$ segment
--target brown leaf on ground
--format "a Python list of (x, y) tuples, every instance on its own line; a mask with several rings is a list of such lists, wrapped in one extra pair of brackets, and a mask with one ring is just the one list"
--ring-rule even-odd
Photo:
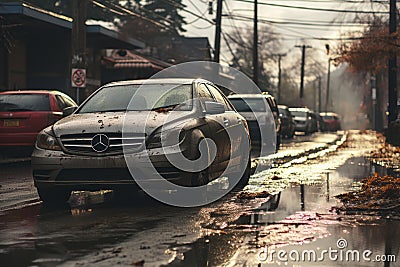
[(347, 193), (336, 196), (343, 203), (343, 207), (339, 208), (342, 210), (398, 210), (400, 206), (400, 178), (396, 178), (391, 176), (380, 176), (376, 173), (372, 176), (361, 180), (362, 185), (360, 191), (352, 192)]
[(263, 192), (240, 192), (237, 197), (237, 198), (242, 199), (249, 199), (260, 198), (264, 198), (270, 196), (271, 194), (266, 191), (261, 191)]

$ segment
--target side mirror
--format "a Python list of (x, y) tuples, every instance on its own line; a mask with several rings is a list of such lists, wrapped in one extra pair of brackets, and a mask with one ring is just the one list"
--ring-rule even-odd
[(73, 106), (65, 108), (63, 110), (63, 117), (65, 117), (71, 115), (77, 108), (76, 106)]
[(225, 106), (222, 104), (217, 102), (209, 101), (205, 101), (205, 105), (206, 113), (209, 114), (220, 114), (225, 112)]

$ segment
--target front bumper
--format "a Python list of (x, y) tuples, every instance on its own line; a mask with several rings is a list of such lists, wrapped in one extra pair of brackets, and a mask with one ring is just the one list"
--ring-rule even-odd
[(126, 155), (98, 156), (85, 156), (68, 154), (62, 151), (56, 151), (44, 150), (36, 147), (31, 158), (35, 186), (40, 187), (66, 187), (72, 190), (91, 190), (112, 189), (129, 186), (138, 186), (134, 179), (141, 179), (141, 182), (158, 184), (157, 182), (164, 178), (173, 183), (186, 186), (190, 184), (191, 181), (189, 173), (182, 172), (171, 164), (166, 157), (166, 152), (170, 156), (183, 152), (178, 149), (170, 148), (160, 148), (142, 151)]
[(306, 122), (296, 122), (295, 125), (295, 131), (307, 132), (308, 130), (308, 123)]

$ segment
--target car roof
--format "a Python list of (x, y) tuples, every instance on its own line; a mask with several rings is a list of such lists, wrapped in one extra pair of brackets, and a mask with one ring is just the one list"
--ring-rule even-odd
[(311, 112), (311, 110), (307, 108), (295, 107), (290, 107), (289, 110), (292, 111), (307, 112)]
[(274, 96), (268, 92), (262, 92), (261, 94), (265, 97), (270, 98), (274, 98)]
[(201, 79), (189, 78), (153, 78), (151, 79), (146, 79), (130, 80), (118, 81), (109, 83), (104, 86), (108, 86), (123, 85), (146, 84), (191, 84), (196, 81), (210, 83), (209, 81)]
[(266, 95), (258, 94), (231, 94), (233, 95), (229, 95), (228, 98), (265, 98)]
[(17, 90), (15, 91), (6, 91), (0, 92), (0, 94), (63, 94), (59, 91), (55, 90)]
[(336, 113), (332, 112), (322, 112), (321, 111), (320, 116), (335, 116), (339, 117), (340, 116)]

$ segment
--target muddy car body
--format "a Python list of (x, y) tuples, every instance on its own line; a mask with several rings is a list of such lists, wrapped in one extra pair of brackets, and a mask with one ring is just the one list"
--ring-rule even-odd
[[(236, 112), (229, 102), (213, 84), (205, 80), (181, 79), (155, 79), (147, 81), (128, 81), (108, 84), (102, 87), (90, 96), (74, 113), (42, 131), (39, 135), (32, 157), (33, 176), (40, 198), (46, 202), (59, 202), (68, 200), (71, 190), (123, 189), (129, 186), (136, 186), (131, 174), (151, 182), (154, 177), (149, 175), (145, 161), (148, 157), (154, 169), (159, 175), (175, 184), (185, 186), (194, 186), (205, 184), (221, 175), (230, 161), (234, 163), (229, 171), (236, 172), (246, 170), (243, 179), (248, 179), (249, 155), (240, 151), (240, 146), (249, 144), (249, 135), (244, 118)], [(213, 140), (217, 148), (215, 159), (205, 171), (182, 171), (169, 162), (167, 157), (182, 154), (189, 159), (199, 158), (199, 145), (202, 140)], [(167, 136), (174, 134), (180, 137), (176, 146), (162, 143), (161, 138), (172, 139)], [(138, 161), (133, 172), (128, 170), (125, 159), (127, 156), (134, 158)], [(226, 128), (234, 129), (235, 135), (228, 138)], [(128, 131), (124, 130), (124, 124), (129, 126)]]

